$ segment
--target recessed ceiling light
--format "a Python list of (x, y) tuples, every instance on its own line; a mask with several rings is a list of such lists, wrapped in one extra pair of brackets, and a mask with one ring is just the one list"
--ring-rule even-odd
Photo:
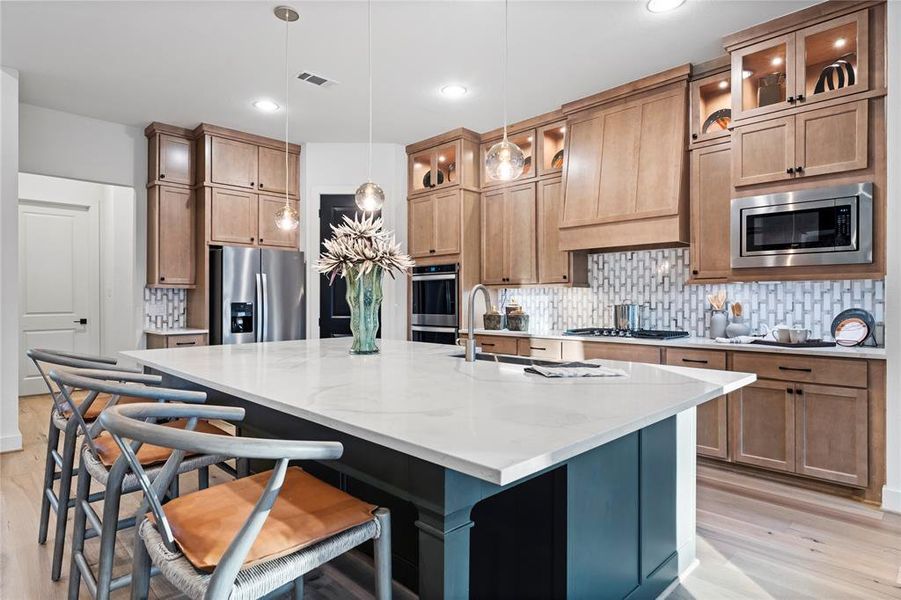
[(774, 66), (778, 66), (782, 64), (783, 60), (784, 59), (780, 56), (776, 56), (771, 60), (771, 64)]
[(648, 0), (646, 7), (649, 12), (656, 13), (660, 13), (674, 10), (684, 4), (686, 0)]
[(259, 111), (269, 113), (277, 111), (280, 107), (277, 103), (270, 99), (260, 99), (253, 102), (253, 106)]
[(449, 84), (440, 88), (441, 94), (448, 98), (455, 99), (462, 97), (467, 94), (468, 91), (466, 87), (458, 84)]
[(729, 84), (728, 81), (724, 80), (721, 80), (718, 85), (720, 89), (724, 89), (728, 88)]
[(835, 48), (843, 48), (846, 44), (846, 39), (844, 38), (839, 38), (835, 40), (834, 45)]

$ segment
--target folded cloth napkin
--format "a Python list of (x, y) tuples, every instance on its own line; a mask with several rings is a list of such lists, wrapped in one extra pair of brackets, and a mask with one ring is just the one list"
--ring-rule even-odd
[(748, 344), (752, 343), (756, 339), (760, 339), (752, 336), (739, 336), (732, 338), (728, 338), (718, 337), (714, 340), (718, 343), (735, 344)]
[(585, 362), (573, 362), (550, 366), (544, 365), (545, 366), (536, 365), (525, 368), (524, 372), (541, 375), (548, 378), (591, 377), (623, 377), (628, 376), (626, 372), (620, 369), (616, 369), (607, 367), (603, 367), (600, 361), (587, 361)]

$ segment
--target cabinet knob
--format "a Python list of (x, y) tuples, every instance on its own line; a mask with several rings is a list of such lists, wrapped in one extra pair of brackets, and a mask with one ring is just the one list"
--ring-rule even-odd
[(250, 187), (254, 187), (254, 183), (252, 180), (250, 183)]
[(795, 394), (799, 395), (803, 395), (803, 389), (801, 388), (799, 388), (795, 390)]
[(698, 134), (693, 132), (691, 136), (693, 140), (699, 139), (698, 138)]
[(803, 166), (797, 166), (795, 169), (798, 174), (802, 173), (804, 169)]
[(429, 251), (430, 253), (434, 253), (437, 251), (434, 249), (430, 249)]
[[(264, 184), (261, 183), (258, 185), (259, 189), (263, 189), (264, 188)], [(251, 185), (253, 185), (252, 182)]]
[(789, 174), (795, 173), (794, 172), (794, 168), (792, 167), (790, 167), (786, 169), (786, 173)]
[(568, 279), (568, 275), (565, 274), (561, 277), (565, 280)]
[(166, 280), (164, 276), (160, 276), (159, 279), (161, 282)]
[(800, 94), (798, 95), (797, 96), (797, 101), (801, 102), (804, 101), (805, 98), (804, 94)]
[(159, 179), (163, 179), (165, 178), (165, 174), (164, 173), (160, 173), (159, 177), (161, 178)]
[(259, 242), (262, 243), (264, 242), (264, 240), (261, 236), (261, 238), (259, 238)]
[(692, 272), (693, 275), (697, 275), (699, 274), (699, 270), (695, 269), (693, 269)]
[(796, 391), (792, 388), (787, 386), (786, 391), (788, 394), (792, 394)]
[(796, 100), (795, 96), (790, 96), (787, 98), (787, 102), (791, 103), (789, 104), (794, 104)]
[(254, 237), (250, 237), (250, 242), (254, 242), (255, 238)]

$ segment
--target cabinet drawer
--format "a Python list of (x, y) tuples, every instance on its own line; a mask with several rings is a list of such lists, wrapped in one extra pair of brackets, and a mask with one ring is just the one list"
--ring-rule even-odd
[(660, 364), (660, 347), (619, 343), (565, 341), (563, 345), (562, 359), (567, 360), (577, 360), (602, 359)]
[(732, 371), (756, 373), (760, 378), (828, 385), (836, 385), (867, 388), (867, 365), (865, 360), (829, 358), (789, 355), (778, 355), (735, 352), (733, 358)]
[(513, 355), (517, 355), (517, 345), (518, 339), (514, 337), (500, 336), (476, 335), (477, 346), (481, 348), (482, 352), (488, 353)]
[(549, 360), (562, 360), (562, 342), (557, 340), (526, 338), (518, 338), (518, 355)]
[(189, 335), (174, 335), (166, 336), (166, 348), (175, 348), (193, 346), (201, 346), (206, 345), (205, 334), (191, 334)]
[(666, 365), (711, 369), (726, 370), (726, 354), (724, 351), (706, 350), (700, 350), (677, 348), (666, 348)]

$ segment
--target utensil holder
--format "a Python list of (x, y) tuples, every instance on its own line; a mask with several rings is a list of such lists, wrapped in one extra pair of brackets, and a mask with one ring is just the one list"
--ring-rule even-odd
[(749, 335), (750, 333), (750, 326), (744, 317), (736, 317), (725, 327), (725, 334), (727, 338), (732, 338)]
[(711, 339), (726, 337), (726, 329), (728, 325), (728, 318), (726, 310), (718, 310), (712, 309), (711, 313), (709, 329), (709, 335)]

